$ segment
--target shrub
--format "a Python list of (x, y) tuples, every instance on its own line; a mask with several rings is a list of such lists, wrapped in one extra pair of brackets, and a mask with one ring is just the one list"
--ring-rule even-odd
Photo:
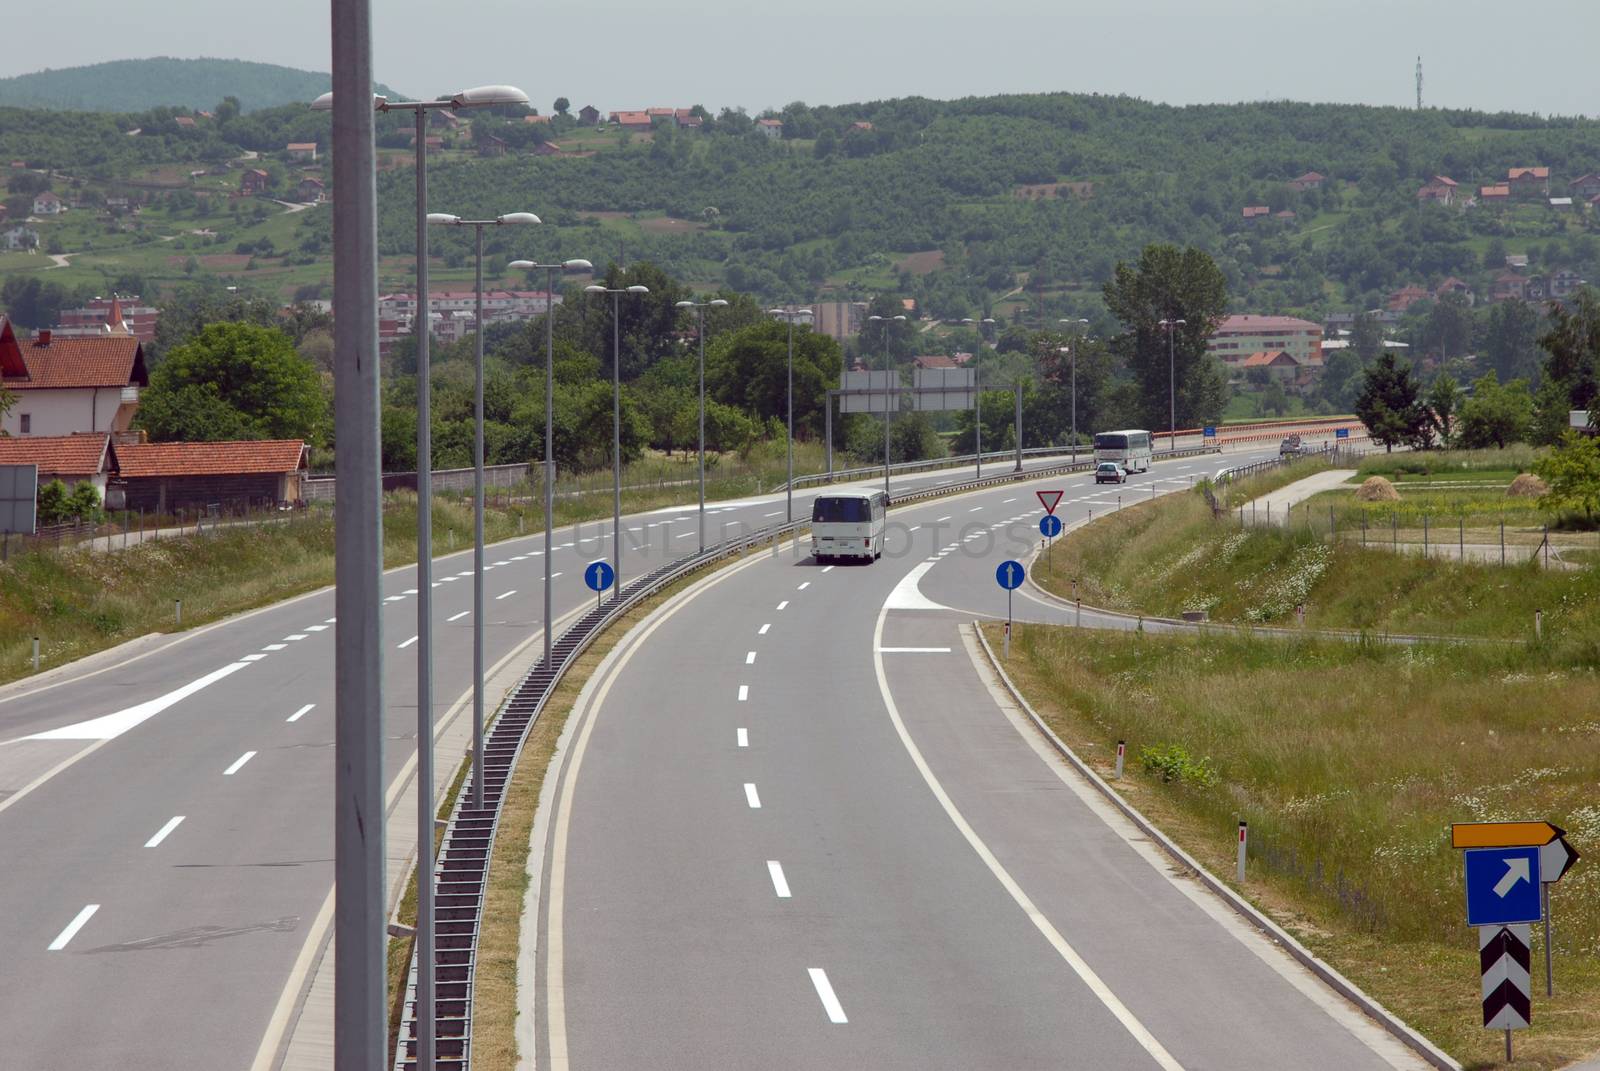
[(1140, 758), (1145, 770), (1159, 777), (1162, 782), (1187, 784), (1208, 788), (1217, 782), (1219, 777), (1207, 758), (1195, 759), (1181, 744), (1170, 744), (1163, 747), (1147, 746), (1141, 748)]

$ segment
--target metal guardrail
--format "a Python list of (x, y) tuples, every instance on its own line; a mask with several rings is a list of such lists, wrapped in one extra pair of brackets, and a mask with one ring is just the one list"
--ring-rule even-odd
[[(883, 472), (882, 464), (796, 476), (792, 484), (796, 488), (858, 479), (879, 475)], [(918, 461), (895, 463), (890, 466), (891, 475), (967, 466), (975, 463), (977, 455), (967, 454)], [(1074, 453), (1071, 447), (1048, 446), (1044, 447), (1024, 448), (1021, 452), (1024, 457), (1061, 456)], [(982, 455), (984, 463), (1015, 460), (1017, 450), (1010, 450), (986, 452)], [(1092, 446), (1085, 445), (1076, 450), (1077, 454), (1092, 455)], [(788, 488), (784, 482), (771, 487), (771, 493), (783, 492)]]
[[(438, 1071), (467, 1071), (471, 1064), (471, 1025), (477, 948), (492, 850), (505, 791), (530, 731), (567, 671), (608, 626), (671, 584), (713, 563), (809, 528), (808, 520), (764, 527), (663, 565), (625, 585), (615, 598), (588, 611), (553, 643), (549, 662), (542, 657), (517, 685), (487, 730), (484, 745), (483, 809), (471, 808), (472, 786), (470, 770), (456, 797), (433, 869), (435, 888), (435, 1065)], [(910, 491), (893, 499), (897, 505), (1009, 483), (1086, 470), (1095, 465), (1092, 456), (1088, 460), (1029, 470), (1011, 470), (959, 483)], [(416, 983), (420, 966), (413, 951), (399, 1036), (393, 1064), (394, 1071), (412, 1071), (417, 1065)], [(1166, 459), (1220, 452), (1214, 445), (1161, 452), (1155, 456)]]

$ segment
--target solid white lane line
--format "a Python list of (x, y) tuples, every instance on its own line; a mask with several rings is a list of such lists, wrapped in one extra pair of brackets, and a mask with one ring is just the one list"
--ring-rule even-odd
[(764, 623), (758, 631), (758, 635), (765, 635), (771, 627), (771, 623)]
[(767, 865), (775, 893), (780, 898), (791, 898), (791, 893), (780, 862), (775, 860), (768, 860)]
[[(171, 706), (237, 671), (248, 667), (249, 663), (265, 658), (264, 654), (246, 656), (166, 694), (117, 712), (36, 734), (26, 738), (34, 740), (108, 740), (118, 736)], [(21, 793), (13, 793), (6, 802), (19, 798)]]
[(752, 809), (759, 809), (761, 805), (758, 793), (754, 783), (745, 783), (743, 787), (746, 797), (748, 806)]
[(512, 589), (496, 596), (495, 597), (496, 601), (502, 600), (516, 594), (518, 590)]
[(821, 570), (822, 573), (827, 573), (832, 571), (836, 567), (832, 565), (828, 565)]
[(810, 582), (804, 582), (799, 585), (798, 586), (797, 590), (804, 590), (810, 586)]
[(48, 950), (55, 951), (63, 949), (77, 933), (99, 909), (100, 904), (90, 904), (85, 906), (57, 937), (48, 945)]
[(286, 645), (281, 643), (267, 644), (261, 649), (264, 651), (276, 651), (285, 649)]
[(741, 684), (738, 689), (738, 701), (743, 702), (748, 701), (749, 690), (749, 686)]
[(225, 776), (230, 776), (236, 773), (240, 769), (252, 758), (258, 753), (252, 750), (246, 752), (223, 772)]
[(780, 611), (784, 610), (788, 606), (788, 601), (785, 600), (778, 603), (776, 609)]
[(173, 817), (166, 823), (145, 843), (144, 848), (155, 848), (184, 820), (185, 816), (179, 815)]
[(745, 661), (745, 664), (749, 665), (755, 662), (757, 651), (748, 651)]
[(300, 633), (296, 633), (283, 637), (284, 641), (289, 642), (296, 642), (308, 638), (306, 634)]
[(306, 704), (286, 719), (287, 722), (292, 723), (297, 721), (314, 708), (316, 704)]
[(749, 744), (748, 735), (748, 730), (743, 727), (739, 727), (736, 731), (737, 746), (741, 748), (747, 748)]
[(329, 627), (325, 625), (314, 625), (305, 627), (307, 632), (319, 632), (324, 631)]
[(405, 649), (416, 643), (420, 636), (415, 635), (397, 645), (399, 649)]
[(849, 1022), (823, 968), (808, 968), (808, 973), (830, 1021), (836, 1024), (843, 1024)]
[(464, 610), (446, 619), (447, 623), (455, 621), (470, 614), (471, 610)]
[(879, 649), (880, 653), (950, 653), (951, 647), (883, 647)]

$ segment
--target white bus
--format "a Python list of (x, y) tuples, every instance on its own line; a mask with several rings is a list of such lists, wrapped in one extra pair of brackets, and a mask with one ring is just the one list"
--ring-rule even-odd
[(1149, 471), (1152, 459), (1152, 434), (1145, 430), (1121, 430), (1097, 433), (1094, 437), (1094, 456), (1096, 462), (1112, 461), (1117, 463), (1129, 473)]
[(886, 526), (887, 497), (883, 491), (873, 492), (837, 493), (818, 496), (813, 503), (811, 535), (813, 557), (821, 564), (837, 558), (852, 557), (871, 562), (881, 557)]

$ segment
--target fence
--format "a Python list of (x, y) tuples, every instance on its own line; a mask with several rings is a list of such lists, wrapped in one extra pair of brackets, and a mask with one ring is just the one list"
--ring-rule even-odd
[(101, 519), (90, 521), (79, 519), (38, 528), (33, 535), (10, 534), (0, 538), (0, 560), (15, 554), (66, 549), (87, 549), (103, 552), (119, 550), (146, 542), (214, 533), (224, 528), (280, 522), (304, 514), (304, 507), (284, 508), (268, 502), (212, 503), (200, 510), (178, 510), (163, 514), (129, 510), (104, 513)]

